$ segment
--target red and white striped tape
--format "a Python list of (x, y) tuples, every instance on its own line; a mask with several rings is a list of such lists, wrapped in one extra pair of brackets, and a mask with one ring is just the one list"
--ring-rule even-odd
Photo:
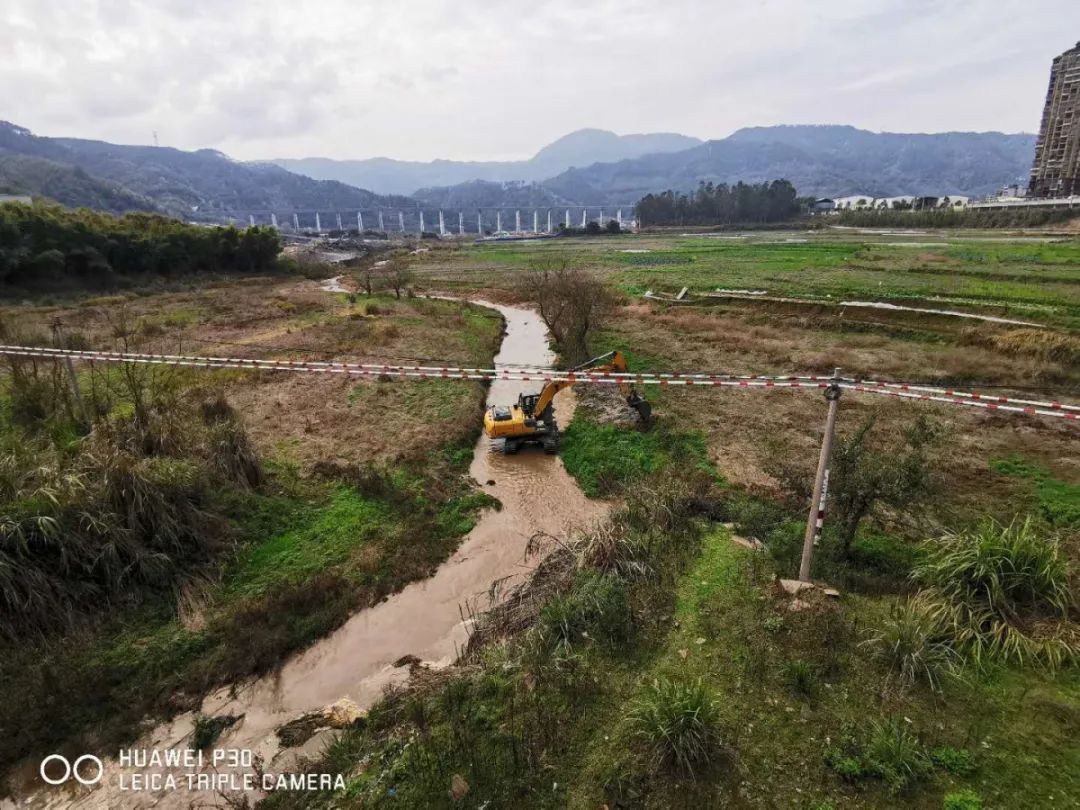
[(839, 382), (840, 388), (866, 393), (880, 394), (899, 398), (929, 401), (980, 408), (994, 411), (1063, 418), (1067, 420), (1075, 420), (1080, 419), (1077, 406), (1068, 406), (1053, 410), (1026, 405), (1008, 404), (988, 399), (962, 399), (955, 395), (949, 396), (920, 392), (912, 390), (898, 390), (865, 384)]
[(400, 377), (426, 379), (464, 379), (486, 381), (524, 381), (614, 384), (632, 382), (665, 386), (716, 386), (746, 388), (825, 388), (829, 384), (824, 377), (819, 383), (800, 379), (749, 379), (702, 375), (689, 377), (597, 372), (572, 372), (548, 369), (492, 369), (347, 363), (342, 362), (302, 361), (91, 351), (66, 350), (43, 347), (0, 346), (0, 355), (52, 358), (70, 357), (76, 359), (93, 361), (175, 365), (184, 367), (332, 373), (364, 377)]
[(1029, 415), (1057, 417), (1072, 420), (1080, 419), (1080, 405), (1057, 402), (1045, 402), (959, 392), (899, 382), (865, 381), (810, 375), (739, 375), (708, 373), (682, 374), (678, 373), (570, 371), (535, 368), (470, 368), (439, 366), (369, 364), (342, 362), (277, 360), (101, 351), (86, 351), (26, 346), (0, 345), (0, 355), (51, 358), (66, 357), (90, 361), (172, 365), (184, 367), (330, 373), (368, 378), (389, 377), (425, 379), (459, 379), (483, 381), (521, 381), (614, 384), (632, 382), (644, 385), (722, 387), (750, 389), (788, 388), (793, 389), (825, 389), (834, 383), (843, 389), (902, 398), (938, 402)]
[(374, 371), (383, 374), (396, 375), (402, 371), (421, 372), (434, 376), (487, 375), (483, 378), (502, 379), (515, 374), (528, 375), (525, 379), (556, 379), (576, 382), (594, 380), (638, 382), (645, 384), (667, 382), (686, 385), (703, 384), (734, 384), (768, 382), (832, 382), (832, 376), (810, 375), (736, 375), (725, 373), (635, 372), (612, 372), (588, 370), (556, 370), (538, 367), (512, 366), (498, 368), (469, 368), (442, 366), (371, 364), (329, 361), (262, 360), (258, 359), (104, 351), (86, 351), (38, 347), (0, 345), (0, 355), (8, 354), (29, 356), (28, 351), (33, 349), (33, 356), (56, 356), (77, 359), (128, 362), (155, 362), (233, 364), (250, 364), (244, 368), (256, 366), (275, 370), (284, 365), (292, 368), (314, 370), (325, 368)]
[(1007, 404), (1025, 406), (1053, 410), (1080, 412), (1080, 406), (1056, 401), (1047, 401), (1031, 400), (986, 393), (957, 391), (953, 389), (900, 382), (895, 382), (872, 380), (846, 380), (867, 387), (901, 391), (932, 394), (953, 399), (977, 401), (1002, 405)]

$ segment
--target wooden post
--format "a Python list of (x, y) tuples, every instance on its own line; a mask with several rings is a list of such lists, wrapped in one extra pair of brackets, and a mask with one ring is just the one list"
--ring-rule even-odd
[(842, 390), (837, 384), (841, 368), (835, 368), (833, 377), (833, 381), (825, 391), (825, 397), (828, 402), (828, 410), (805, 533), (799, 575), (800, 581), (809, 582), (814, 545), (824, 518), (824, 498), (835, 428), (838, 404)]
[[(85, 425), (89, 423), (77, 376), (71, 356), (64, 356), (64, 362), (77, 416)], [(59, 321), (53, 321), (52, 327), (56, 348), (65, 348)]]

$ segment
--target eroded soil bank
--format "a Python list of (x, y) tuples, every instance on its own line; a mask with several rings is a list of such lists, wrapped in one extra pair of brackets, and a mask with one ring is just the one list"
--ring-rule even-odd
[[(374, 703), (387, 685), (408, 679), (409, 667), (394, 664), (409, 655), (434, 668), (450, 665), (467, 639), (469, 611), (488, 607), (492, 583), (523, 576), (537, 561), (524, 558), (529, 539), (536, 531), (557, 534), (600, 518), (606, 506), (585, 498), (558, 458), (533, 448), (507, 458), (482, 434), (476, 446), (470, 473), (479, 485), (502, 503), (501, 510), (486, 510), (456, 552), (428, 579), (413, 583), (378, 605), (358, 613), (335, 632), (286, 662), (277, 672), (249, 683), (220, 689), (205, 700), (200, 713), (206, 716), (230, 715), (242, 718), (222, 733), (214, 748), (250, 750), (262, 762), (261, 770), (273, 774), (287, 771), (299, 753), (311, 753), (325, 741), (325, 735), (316, 735), (302, 748), (282, 749), (275, 730), (291, 721), (345, 699), (362, 710)], [(72, 779), (63, 787), (43, 789), (36, 759), (12, 779), (12, 787), (22, 786), (18, 807), (177, 807), (222, 805), (250, 768), (214, 765), (208, 751), (203, 767), (123, 767), (114, 756), (104, 757), (104, 778), (95, 788), (80, 787)], [(547, 366), (553, 362), (544, 325), (532, 310), (475, 301), (498, 310), (506, 320), (506, 332), (495, 361), (497, 366)], [(189, 712), (157, 727), (132, 746), (133, 750), (185, 750), (191, 742), (197, 716)], [(487, 403), (508, 403), (537, 383), (498, 380), (491, 385)], [(223, 791), (187, 789), (189, 773), (221, 774), (233, 777)], [(556, 397), (556, 408), (561, 424), (568, 425), (574, 410), (573, 391), (567, 388)], [(130, 790), (137, 783), (153, 789), (153, 777), (162, 783), (157, 789)], [(177, 787), (163, 782), (171, 773)]]

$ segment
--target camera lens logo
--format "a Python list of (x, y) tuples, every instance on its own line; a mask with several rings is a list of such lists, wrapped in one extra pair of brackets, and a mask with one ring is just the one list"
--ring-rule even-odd
[[(101, 781), (103, 774), (103, 764), (101, 759), (93, 755), (87, 754), (80, 756), (72, 763), (64, 756), (57, 754), (52, 754), (42, 760), (39, 770), (40, 775), (43, 781), (50, 785), (60, 785), (65, 783), (72, 777), (81, 784), (91, 787)], [(57, 768), (61, 769), (62, 775), (58, 777), (56, 773)], [(58, 763), (50, 768), (51, 763)]]

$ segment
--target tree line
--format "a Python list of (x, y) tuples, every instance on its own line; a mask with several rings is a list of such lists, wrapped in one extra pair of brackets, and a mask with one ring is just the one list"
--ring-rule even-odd
[(156, 214), (132, 213), (117, 217), (87, 209), (72, 209), (46, 204), (0, 204), (0, 290), (54, 290), (70, 288), (108, 288), (126, 279), (180, 276), (208, 272), (233, 273), (259, 273), (274, 269), (283, 245), (276, 230), (269, 228), (201, 227)]
[(648, 194), (638, 202), (636, 208), (639, 220), (646, 225), (712, 225), (738, 223), (768, 223), (789, 220), (798, 215), (800, 208), (795, 187), (787, 180), (781, 179), (757, 184), (738, 183), (734, 185), (701, 182), (695, 192), (683, 193), (670, 190), (657, 194)]

